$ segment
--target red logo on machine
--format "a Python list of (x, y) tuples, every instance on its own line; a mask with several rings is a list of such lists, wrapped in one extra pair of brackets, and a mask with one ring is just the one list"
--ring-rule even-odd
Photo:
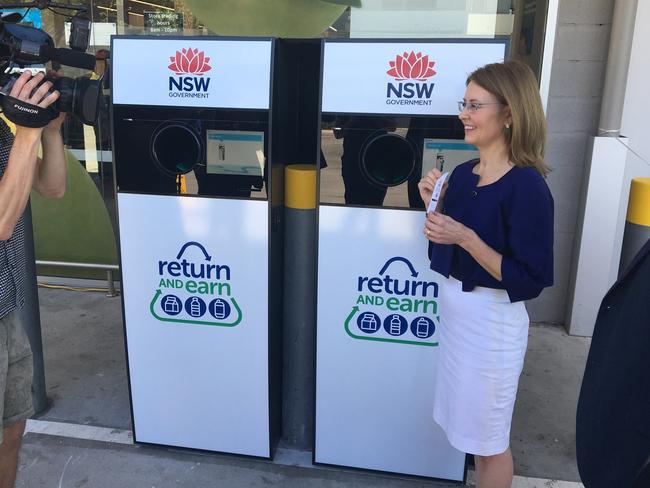
[(169, 57), (172, 63), (167, 67), (178, 75), (185, 74), (194, 74), (200, 76), (212, 69), (210, 65), (209, 66), (210, 57), (206, 57), (204, 51), (199, 51), (197, 48), (193, 49), (190, 46), (186, 49), (184, 48), (176, 52), (175, 56)]
[(412, 51), (409, 53), (404, 52), (403, 55), (397, 55), (395, 61), (389, 61), (390, 68), (386, 73), (393, 77), (398, 81), (406, 80), (425, 81), (437, 73), (433, 69), (435, 61), (429, 61), (429, 55), (423, 56), (421, 52), (416, 53)]

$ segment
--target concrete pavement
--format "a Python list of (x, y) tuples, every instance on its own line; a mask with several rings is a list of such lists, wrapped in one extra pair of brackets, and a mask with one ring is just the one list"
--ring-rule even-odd
[[(226, 487), (381, 487), (455, 486), (447, 483), (365, 472), (311, 466), (311, 453), (281, 449), (273, 462), (230, 456), (130, 444), (129, 433), (131, 427), (122, 326), (120, 298), (107, 298), (103, 294), (41, 288), (40, 294), (47, 389), (52, 401), (51, 408), (30, 425), (30, 431), (25, 436), (17, 487), (49, 486), (68, 487), (196, 487), (203, 486)], [(516, 488), (572, 488), (580, 486), (575, 459), (575, 408), (589, 344), (589, 339), (570, 337), (559, 327), (545, 324), (531, 326), (528, 352), (513, 420), (511, 445), (515, 460)]]

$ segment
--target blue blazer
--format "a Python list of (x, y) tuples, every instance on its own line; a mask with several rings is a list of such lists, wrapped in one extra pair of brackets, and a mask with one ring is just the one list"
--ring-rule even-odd
[(543, 288), (553, 284), (553, 199), (544, 179), (534, 168), (515, 166), (494, 183), (478, 187), (479, 177), (471, 171), (479, 160), (471, 160), (456, 167), (451, 176), (444, 198), (443, 212), (457, 221), (474, 230), (481, 239), (503, 256), (501, 272), (503, 281), (496, 280), (465, 251), (457, 245), (430, 244), (429, 249), (432, 269), (446, 277), (452, 276), (462, 282), (464, 291), (470, 291), (476, 286), (506, 290), (512, 302), (531, 299), (538, 296)]

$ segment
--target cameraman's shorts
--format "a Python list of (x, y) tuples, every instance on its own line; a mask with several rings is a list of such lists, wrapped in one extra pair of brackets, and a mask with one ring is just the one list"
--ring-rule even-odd
[(19, 421), (29, 418), (34, 412), (32, 404), (32, 390), (33, 362), (31, 348), (25, 332), (19, 320), (17, 311), (14, 311), (0, 320), (0, 417), (2, 421), (0, 432), (0, 443), (2, 439), (2, 430)]

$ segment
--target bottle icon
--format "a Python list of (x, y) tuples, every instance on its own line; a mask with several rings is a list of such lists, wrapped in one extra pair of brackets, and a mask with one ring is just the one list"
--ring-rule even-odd
[(201, 312), (201, 305), (199, 301), (198, 297), (192, 297), (190, 301), (190, 315), (194, 317), (198, 317), (202, 315)]
[(400, 316), (396, 314), (392, 315), (390, 323), (389, 332), (392, 335), (400, 335), (401, 333), (401, 323)]
[(416, 336), (420, 338), (427, 338), (429, 335), (429, 324), (426, 318), (422, 317), (420, 317), (416, 323)]

